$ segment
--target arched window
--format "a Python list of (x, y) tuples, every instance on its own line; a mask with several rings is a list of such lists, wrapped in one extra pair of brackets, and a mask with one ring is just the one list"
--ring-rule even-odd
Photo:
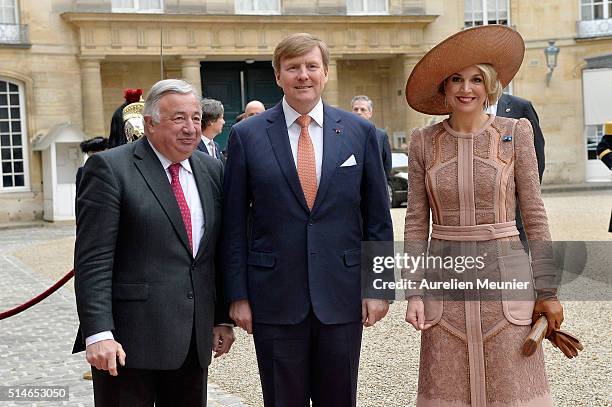
[(28, 190), (29, 184), (28, 180), (27, 145), (27, 135), (25, 127), (25, 110), (23, 92), (23, 87), (18, 83), (0, 77), (0, 192), (14, 192)]

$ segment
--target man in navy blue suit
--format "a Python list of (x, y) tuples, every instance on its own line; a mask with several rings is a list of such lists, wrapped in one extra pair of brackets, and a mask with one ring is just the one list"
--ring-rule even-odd
[(230, 316), (241, 327), (254, 336), (265, 406), (302, 407), (311, 405), (326, 407), (355, 406), (359, 357), (363, 326), (372, 326), (386, 315), (389, 302), (378, 299), (361, 299), (361, 241), (392, 241), (393, 235), (383, 169), (374, 125), (355, 115), (322, 103), (321, 95), (328, 78), (329, 51), (325, 43), (309, 34), (291, 34), (278, 44), (274, 53), (273, 65), (277, 83), (284, 91), (284, 98), (278, 105), (233, 127), (230, 134), (224, 185), (224, 209), (221, 254), (226, 291), (231, 302)]

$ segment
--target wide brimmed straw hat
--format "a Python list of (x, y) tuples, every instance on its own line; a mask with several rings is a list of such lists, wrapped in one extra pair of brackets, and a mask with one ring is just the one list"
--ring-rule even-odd
[(437, 115), (449, 114), (450, 110), (444, 103), (445, 96), (439, 92), (439, 88), (443, 81), (451, 75), (467, 67), (479, 64), (489, 64), (493, 66), (503, 87), (508, 85), (519, 69), (523, 60), (525, 49), (524, 41), (518, 32), (505, 25), (487, 25), (463, 30), (449, 37), (434, 47), (417, 63), (409, 77), (406, 86), (406, 100), (413, 109), (426, 114)]

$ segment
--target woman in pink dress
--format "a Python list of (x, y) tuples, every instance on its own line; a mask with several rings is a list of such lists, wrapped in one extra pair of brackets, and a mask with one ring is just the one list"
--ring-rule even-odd
[[(522, 356), (521, 345), (529, 332), (532, 319), (544, 314), (548, 321), (548, 334), (559, 328), (563, 320), (563, 311), (553, 286), (548, 280), (553, 269), (548, 222), (541, 196), (532, 128), (528, 120), (503, 118), (485, 113), (490, 104), (494, 104), (520, 67), (524, 54), (524, 42), (517, 32), (506, 26), (491, 25), (464, 30), (448, 38), (427, 53), (415, 67), (406, 85), (407, 101), (414, 110), (431, 115), (451, 115), (443, 122), (414, 131), (411, 136), (409, 151), (409, 185), (405, 229), (405, 247), (408, 254), (433, 253), (471, 254), (475, 256), (487, 254), (484, 268), (474, 268), (456, 275), (463, 281), (516, 281), (526, 283), (528, 290), (497, 289), (447, 290), (432, 296), (418, 288), (407, 293), (408, 301), (406, 320), (422, 333), (417, 406), (422, 407), (544, 407), (552, 405), (541, 346), (532, 357)], [(524, 251), (515, 222), (516, 205), (520, 206), (532, 256)], [(407, 277), (420, 283), (432, 276), (431, 271), (418, 270)]]

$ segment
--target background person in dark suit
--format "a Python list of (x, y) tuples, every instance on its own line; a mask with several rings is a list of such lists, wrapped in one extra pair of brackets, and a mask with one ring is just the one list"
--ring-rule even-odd
[[(507, 117), (516, 119), (525, 118), (529, 120), (533, 129), (534, 139), (534, 145), (538, 166), (539, 179), (541, 183), (545, 167), (545, 141), (539, 123), (538, 115), (530, 101), (514, 96), (503, 93), (496, 105), (489, 106), (489, 113), (495, 114), (501, 117)], [(527, 239), (522, 220), (518, 204), (516, 210), (516, 224), (520, 238), (525, 246)]]
[(323, 42), (308, 33), (291, 34), (279, 43), (274, 51), (273, 64), (277, 83), (285, 93), (281, 103), (234, 126), (231, 130), (224, 188), (224, 212), (220, 255), (232, 319), (254, 337), (265, 406), (304, 407), (312, 400), (313, 405), (325, 407), (355, 406), (359, 357), (363, 325), (370, 326), (383, 318), (388, 309), (387, 301), (361, 298), (361, 241), (392, 241), (393, 235), (383, 170), (374, 126), (350, 113), (323, 104), (321, 97), (327, 78), (329, 51)]
[(225, 123), (224, 118), (224, 108), (221, 102), (217, 100), (209, 98), (206, 98), (201, 101), (202, 107), (202, 133), (201, 140), (198, 145), (197, 149), (211, 156), (220, 160), (225, 164), (225, 157), (222, 153), (219, 144), (213, 139), (222, 132)]
[[(103, 137), (99, 136), (84, 141), (80, 143), (80, 147), (82, 152), (86, 154), (88, 157), (96, 153), (104, 151), (108, 148), (108, 140)], [(82, 166), (77, 169), (75, 184), (75, 189), (78, 195), (78, 190), (81, 179), (82, 178), (83, 166)], [(92, 380), (91, 370), (87, 370), (83, 375), (83, 378), (87, 380)], [(78, 217), (78, 209), (76, 195), (75, 197), (75, 217), (79, 218)], [(79, 331), (75, 343), (82, 343), (82, 338)]]
[(86, 359), (92, 366), (96, 406), (206, 406), (206, 375), (212, 349), (219, 355), (228, 351), (234, 339), (231, 327), (214, 325), (229, 321), (221, 291), (216, 294), (214, 255), (221, 219), (222, 166), (220, 162), (194, 150), (200, 139), (201, 105), (191, 85), (181, 80), (163, 80), (152, 86), (144, 107), (145, 137), (135, 142), (92, 156), (85, 165), (78, 196), (79, 211), (75, 249), (75, 287), (81, 334), (86, 343), (77, 343), (77, 351), (86, 347)]
[[(388, 136), (385, 130), (376, 128), (376, 133), (384, 169), (385, 171), (386, 178), (389, 179), (392, 166), (392, 157), (391, 148)], [(353, 96), (351, 103), (351, 110), (356, 114), (367, 120), (371, 121), (373, 113), (373, 102), (368, 96), (364, 95)]]

